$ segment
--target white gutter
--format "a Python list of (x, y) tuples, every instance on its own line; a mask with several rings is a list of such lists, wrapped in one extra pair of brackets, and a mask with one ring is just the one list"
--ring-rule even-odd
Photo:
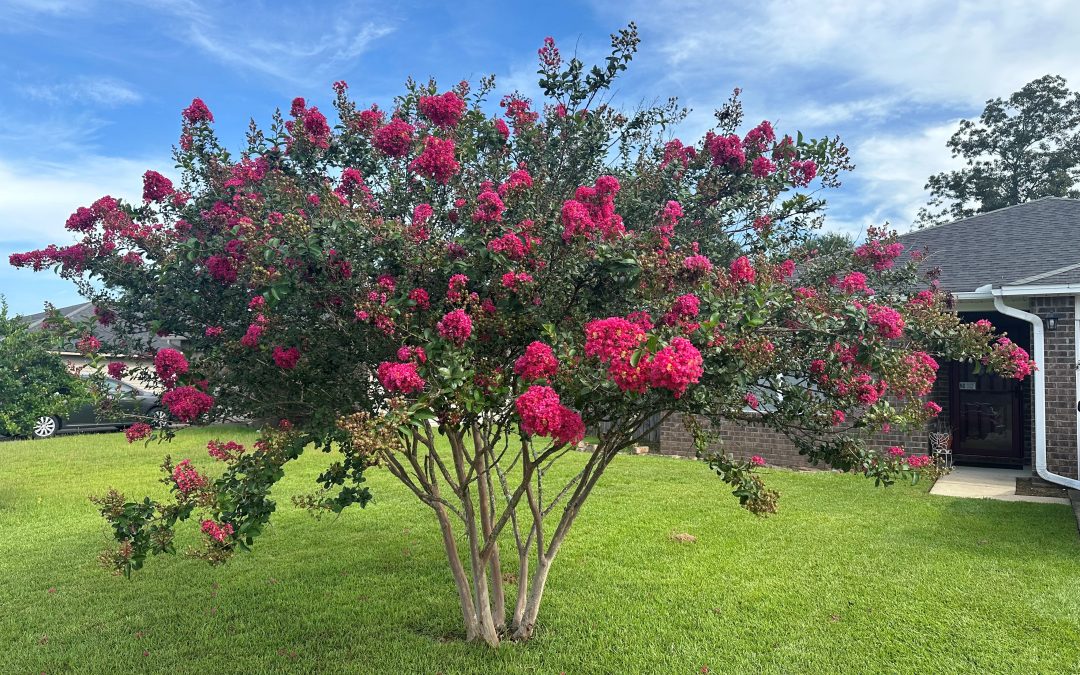
[(1006, 305), (1004, 301), (1003, 289), (995, 289), (985, 286), (976, 290), (992, 293), (995, 309), (1002, 314), (1023, 320), (1031, 324), (1033, 332), (1033, 358), (1037, 365), (1034, 375), (1035, 440), (1035, 465), (1036, 473), (1045, 480), (1074, 489), (1080, 489), (1080, 481), (1050, 472), (1047, 466), (1046, 447), (1045, 380), (1044, 364), (1045, 346), (1043, 322), (1037, 315)]

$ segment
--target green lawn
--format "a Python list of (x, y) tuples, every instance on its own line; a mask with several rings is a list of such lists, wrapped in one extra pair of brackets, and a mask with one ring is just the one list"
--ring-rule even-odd
[[(119, 433), (0, 444), (0, 672), (270, 672), (274, 671), (623, 673), (782, 672), (1073, 672), (1080, 670), (1080, 544), (1071, 512), (1066, 506), (934, 498), (921, 487), (876, 488), (864, 479), (827, 473), (770, 472), (767, 481), (781, 492), (781, 513), (763, 520), (742, 511), (703, 464), (664, 458), (619, 456), (578, 520), (552, 572), (537, 638), (525, 645), (507, 644), (495, 651), (456, 640), (460, 615), (433, 519), (414, 497), (380, 470), (371, 474), (376, 503), (320, 522), (290, 506), (289, 495), (309, 490), (326, 457), (310, 452), (281, 484), (277, 524), (247, 553), (218, 569), (182, 556), (155, 559), (129, 582), (100, 570), (94, 558), (105, 542), (104, 527), (86, 497), (114, 485), (130, 496), (162, 492), (157, 468), (165, 451), (208, 467), (205, 442), (230, 431), (183, 430), (171, 446), (128, 446)], [(695, 534), (697, 543), (676, 543), (671, 534)]]

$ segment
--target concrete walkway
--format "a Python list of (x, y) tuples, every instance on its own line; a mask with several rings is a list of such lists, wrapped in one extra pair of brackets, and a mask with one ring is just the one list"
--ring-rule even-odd
[(1016, 478), (1031, 477), (1031, 471), (978, 467), (956, 466), (951, 473), (939, 479), (931, 489), (930, 494), (947, 496), (1044, 503), (1069, 504), (1069, 500), (1065, 498), (1016, 495)]

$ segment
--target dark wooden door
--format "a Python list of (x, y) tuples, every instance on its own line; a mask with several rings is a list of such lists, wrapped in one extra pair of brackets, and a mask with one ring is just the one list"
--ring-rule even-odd
[(1020, 466), (1023, 462), (1021, 407), (1021, 390), (1019, 382), (982, 371), (974, 363), (951, 363), (950, 368), (950, 380), (954, 459), (959, 462)]

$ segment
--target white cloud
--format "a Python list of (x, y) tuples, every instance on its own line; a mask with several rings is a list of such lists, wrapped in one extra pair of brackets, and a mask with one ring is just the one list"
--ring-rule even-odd
[(394, 27), (390, 22), (374, 20), (375, 11), (352, 3), (337, 4), (330, 12), (325, 5), (318, 4), (305, 10), (294, 6), (250, 7), (244, 4), (235, 15), (228, 15), (229, 5), (202, 3), (192, 0), (167, 0), (158, 6), (182, 24), (179, 34), (191, 44), (222, 63), (296, 83), (310, 83), (312, 76), (333, 76), (365, 53), (375, 41), (393, 32)]
[(670, 16), (684, 17), (677, 29), (652, 34), (670, 67), (705, 76), (719, 64), (755, 79), (767, 79), (777, 83), (810, 75), (825, 88), (838, 92), (849, 86), (883, 89), (911, 100), (974, 106), (993, 96), (1004, 95), (1045, 73), (1059, 73), (1080, 82), (1080, 14), (1074, 1), (1054, 0), (943, 3), (925, 0), (903, 2), (840, 0), (772, 0), (735, 7), (705, 1), (639, 0), (624, 12), (638, 16), (643, 27), (670, 25)]
[(107, 194), (137, 203), (141, 201), (142, 174), (150, 167), (163, 169), (172, 165), (170, 160), (145, 160), (100, 156), (86, 156), (66, 163), (29, 163), (0, 157), (0, 242), (32, 242), (37, 247), (53, 243), (71, 243), (72, 237), (63, 227), (68, 216), (80, 206), (85, 206)]
[(19, 88), (24, 94), (32, 98), (50, 103), (87, 102), (105, 106), (114, 106), (137, 103), (142, 100), (142, 95), (127, 83), (108, 77), (82, 77), (67, 82), (50, 84), (42, 83), (24, 85)]
[(852, 157), (861, 170), (856, 172), (859, 177), (866, 222), (879, 224), (888, 221), (896, 228), (902, 231), (907, 230), (917, 214), (918, 209), (926, 204), (929, 194), (924, 187), (929, 176), (939, 172), (953, 170), (963, 166), (965, 160), (953, 157), (946, 145), (947, 139), (958, 129), (958, 120), (951, 120), (907, 133), (874, 135), (857, 144), (852, 151)]

